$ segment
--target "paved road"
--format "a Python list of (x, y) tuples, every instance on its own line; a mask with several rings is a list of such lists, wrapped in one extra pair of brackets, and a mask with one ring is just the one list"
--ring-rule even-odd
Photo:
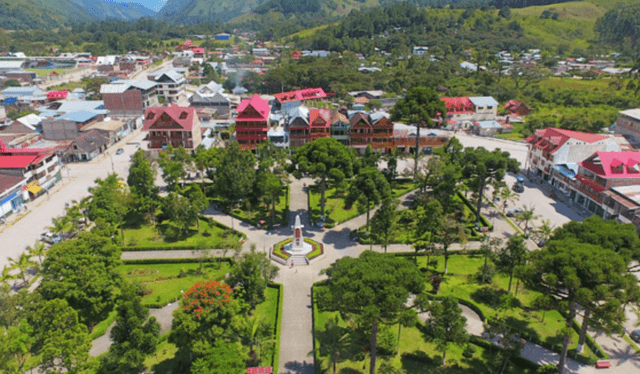
[[(89, 195), (88, 188), (95, 185), (94, 181), (98, 178), (106, 178), (113, 170), (122, 178), (126, 180), (130, 163), (130, 157), (137, 149), (136, 145), (125, 143), (133, 141), (141, 141), (143, 134), (138, 130), (126, 138), (115, 144), (105, 153), (92, 161), (85, 163), (69, 164), (62, 170), (62, 181), (55, 185), (50, 194), (38, 197), (35, 201), (27, 203), (28, 213), (24, 218), (16, 220), (17, 216), (13, 215), (7, 224), (0, 227), (0, 269), (9, 263), (8, 258), (18, 258), (27, 246), (32, 246), (39, 237), (51, 225), (51, 219), (65, 214), (65, 203), (69, 203), (73, 200), (79, 201)], [(113, 154), (117, 148), (122, 148), (126, 151), (120, 155)]]

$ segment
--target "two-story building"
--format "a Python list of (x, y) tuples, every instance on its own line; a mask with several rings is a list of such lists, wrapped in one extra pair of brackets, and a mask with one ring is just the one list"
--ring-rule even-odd
[(327, 95), (322, 88), (311, 88), (286, 92), (273, 94), (277, 100), (276, 105), (276, 109), (281, 110), (285, 114), (295, 111), (299, 107), (303, 105), (306, 100), (321, 100), (327, 97)]
[(147, 107), (157, 106), (158, 102), (156, 92), (156, 82), (150, 81), (118, 80), (108, 84), (101, 85), (100, 93), (103, 101), (105, 109), (109, 110), (112, 115), (123, 116), (138, 116), (142, 115)]
[(467, 129), (472, 126), (473, 122), (495, 120), (497, 116), (497, 112), (498, 102), (491, 97), (446, 97), (441, 99), (445, 104), (447, 109), (446, 120), (450, 127), (456, 128)]
[(171, 69), (167, 69), (152, 73), (147, 74), (148, 79), (156, 83), (156, 92), (159, 97), (163, 97), (168, 103), (175, 103), (177, 102), (186, 95), (185, 86), (186, 88), (186, 80), (181, 71), (185, 70)]
[(372, 132), (370, 144), (373, 150), (383, 153), (387, 153), (391, 152), (395, 149), (394, 134), (394, 125), (390, 118), (389, 114), (385, 112), (374, 112), (369, 116), (372, 127)]
[(360, 152), (364, 152), (364, 151), (371, 143), (372, 136), (373, 131), (373, 127), (370, 122), (368, 116), (364, 113), (360, 112), (356, 112), (349, 118), (350, 126), (350, 145), (355, 148)]
[(22, 201), (32, 200), (39, 196), (61, 179), (61, 166), (55, 148), (38, 149), (32, 148), (5, 148), (4, 144), (0, 141), (0, 174), (23, 178), (25, 182), (23, 189)]
[[(598, 151), (610, 152), (622, 150), (619, 142), (613, 137), (550, 127), (550, 128), (536, 130), (533, 135), (525, 139), (529, 144), (525, 168), (531, 173), (556, 186), (556, 179), (552, 177), (554, 169), (567, 168), (574, 170), (577, 164)], [(564, 184), (560, 183), (557, 187), (566, 191)]]
[(308, 108), (301, 106), (289, 112), (288, 120), (286, 129), (289, 134), (290, 147), (299, 147), (309, 142), (310, 132), (309, 118), (310, 112)]
[(267, 140), (267, 135), (270, 125), (270, 113), (271, 109), (267, 101), (261, 98), (257, 95), (253, 95), (252, 99), (245, 99), (239, 104), (237, 109), (238, 113), (235, 122), (236, 139), (241, 146), (246, 149), (255, 149), (257, 145)]
[(194, 149), (202, 142), (202, 133), (199, 119), (193, 107), (186, 107), (172, 106), (170, 107), (161, 107), (147, 108), (145, 112), (142, 130), (148, 132), (147, 140), (149, 141), (148, 148), (156, 151), (165, 149), (170, 145), (176, 148), (181, 146), (187, 149)]
[(228, 118), (231, 108), (231, 101), (228, 95), (224, 93), (223, 86), (212, 81), (207, 84), (199, 86), (196, 92), (188, 98), (190, 105), (199, 108), (210, 108), (216, 110), (217, 117), (222, 118)]

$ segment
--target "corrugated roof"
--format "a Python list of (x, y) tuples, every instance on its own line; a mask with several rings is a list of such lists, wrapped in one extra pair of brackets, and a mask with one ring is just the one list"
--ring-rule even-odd
[(87, 101), (64, 101), (57, 110), (57, 112), (62, 112), (66, 113), (80, 111), (91, 111), (100, 109), (104, 109), (104, 101), (99, 100)]
[(121, 128), (124, 124), (124, 122), (120, 121), (113, 120), (109, 121), (105, 121), (97, 122), (83, 128), (82, 131), (87, 131), (95, 129), (97, 129), (109, 131), (115, 131)]
[(82, 123), (90, 120), (101, 114), (93, 111), (78, 111), (74, 112), (66, 113), (57, 118), (56, 121), (61, 120), (67, 120)]
[(262, 120), (267, 120), (270, 112), (270, 108), (267, 101), (262, 99), (258, 94), (254, 94), (252, 98), (248, 100), (246, 99), (241, 102), (237, 109), (238, 113), (239, 113), (237, 119), (246, 119), (246, 117), (243, 117), (243, 113), (247, 107), (251, 107), (258, 112)]
[(490, 97), (469, 97), (469, 101), (470, 101), (477, 107), (489, 107), (487, 106), (497, 107), (499, 103), (492, 97), (488, 96)]
[(26, 154), (24, 155), (0, 155), (0, 169), (21, 169), (25, 168), (34, 163), (38, 161), (45, 156), (34, 154)]
[[(170, 106), (172, 107), (161, 107), (147, 108), (145, 112), (143, 131), (147, 131), (152, 125), (156, 123), (159, 118), (165, 113), (169, 116), (180, 126), (187, 131), (191, 131), (194, 121), (198, 118), (195, 114), (195, 109), (191, 107)], [(151, 113), (154, 117), (148, 119)]]
[(21, 183), (25, 178), (21, 176), (18, 176), (3, 174), (0, 173), (0, 194), (5, 191), (8, 190)]
[(496, 121), (493, 120), (489, 121), (479, 121), (478, 124), (479, 127), (485, 129), (502, 129), (502, 126)]

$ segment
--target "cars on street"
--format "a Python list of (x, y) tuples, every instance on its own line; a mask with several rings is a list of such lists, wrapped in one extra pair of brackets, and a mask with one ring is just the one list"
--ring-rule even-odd
[(52, 232), (45, 232), (41, 234), (41, 241), (46, 242), (44, 243), (53, 244), (58, 243), (63, 240), (62, 239), (60, 235), (51, 233)]
[(513, 217), (521, 213), (522, 213), (522, 209), (518, 208), (516, 208), (508, 211), (506, 215), (508, 216), (506, 217)]
[(640, 343), (640, 329), (636, 330), (633, 330), (630, 334), (631, 339), (636, 342), (639, 343)]
[(120, 155), (120, 154), (124, 153), (124, 149), (122, 148), (118, 148), (116, 152), (116, 155)]

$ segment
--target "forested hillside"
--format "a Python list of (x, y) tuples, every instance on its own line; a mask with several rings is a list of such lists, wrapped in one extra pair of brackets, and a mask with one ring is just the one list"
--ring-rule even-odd
[(53, 28), (62, 25), (68, 25), (72, 22), (79, 22), (90, 21), (96, 19), (80, 7), (68, 0), (0, 0), (0, 27), (6, 30), (21, 30), (39, 28)]
[(157, 13), (139, 4), (133, 2), (127, 3), (120, 3), (111, 1), (99, 0), (69, 0), (83, 8), (88, 13), (99, 19), (106, 19), (108, 18), (130, 20), (137, 19), (143, 17), (154, 17)]

